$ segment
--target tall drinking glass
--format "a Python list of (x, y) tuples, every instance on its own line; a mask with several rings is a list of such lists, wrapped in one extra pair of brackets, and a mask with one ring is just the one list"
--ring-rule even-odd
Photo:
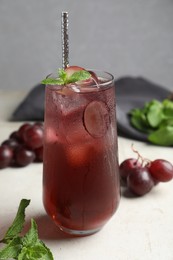
[(71, 84), (68, 86), (46, 85), (45, 110), (45, 125), (44, 148), (43, 193), (43, 200), (44, 206), (48, 214), (61, 230), (67, 233), (80, 236), (92, 234), (100, 230), (114, 214), (118, 206), (120, 198), (120, 191), (117, 142), (115, 98), (115, 89), (113, 76), (109, 73), (96, 71), (99, 82), (87, 80), (85, 83)]

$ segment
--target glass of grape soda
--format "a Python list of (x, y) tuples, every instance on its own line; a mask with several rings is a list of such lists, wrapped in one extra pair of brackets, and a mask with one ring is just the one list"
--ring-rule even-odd
[[(60, 76), (54, 75), (50, 75), (47, 82), (45, 100), (44, 144), (43, 183), (43, 200), (44, 206), (48, 214), (61, 230), (72, 235), (81, 236), (89, 235), (98, 231), (107, 223), (117, 210), (120, 198), (120, 188), (118, 159), (117, 140), (116, 117), (115, 92), (114, 79), (112, 75), (106, 72), (86, 70), (77, 66), (69, 66), (64, 70), (59, 72)], [(90, 74), (89, 78), (79, 78), (85, 72)], [(65, 84), (61, 84), (64, 78), (68, 79)], [(79, 77), (78, 79), (74, 80), (75, 76)]]

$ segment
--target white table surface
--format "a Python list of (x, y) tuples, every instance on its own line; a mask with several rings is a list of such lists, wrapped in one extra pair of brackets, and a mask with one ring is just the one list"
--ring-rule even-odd
[[(0, 171), (0, 239), (2, 237), (13, 220), (17, 210), (19, 203), (22, 198), (31, 199), (31, 202), (26, 211), (26, 228), (29, 227), (30, 218), (34, 218), (38, 225), (40, 238), (45, 242), (52, 252), (55, 260), (93, 260), (97, 259), (116, 260), (173, 260), (173, 181), (168, 183), (160, 184), (145, 196), (138, 198), (129, 198), (122, 196), (118, 211), (103, 229), (95, 235), (81, 238), (69, 238), (58, 231), (57, 227), (52, 223), (45, 213), (42, 202), (42, 163), (32, 164), (23, 168), (7, 168)], [(152, 159), (159, 158), (166, 159), (173, 163), (173, 149), (169, 148), (153, 146), (145, 143), (119, 137), (118, 139), (119, 145), (119, 162), (134, 155), (131, 150), (131, 144), (133, 143), (136, 149), (145, 157)], [(7, 120), (15, 107), (26, 94), (21, 92), (7, 92), (0, 90), (0, 141), (6, 139), (10, 133), (18, 128), (23, 122), (10, 122)]]

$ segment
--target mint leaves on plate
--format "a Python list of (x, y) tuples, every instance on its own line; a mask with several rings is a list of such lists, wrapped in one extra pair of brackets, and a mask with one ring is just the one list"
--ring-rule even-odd
[(173, 144), (173, 101), (169, 100), (170, 99), (166, 99), (162, 101), (163, 102), (156, 100), (152, 100), (149, 102), (145, 104), (143, 108), (136, 108), (131, 110), (130, 113), (130, 121), (133, 127), (137, 129), (142, 132), (146, 133), (148, 136), (148, 140), (153, 143), (158, 145), (165, 146), (172, 146)]
[(68, 75), (68, 74), (65, 70), (61, 69), (58, 70), (57, 78), (49, 78), (49, 77), (41, 81), (43, 82), (40, 83), (44, 84), (53, 85), (64, 85), (77, 82), (80, 81), (89, 79), (91, 76), (91, 75), (88, 71), (84, 70), (80, 70), (73, 73), (72, 75)]
[(31, 227), (29, 231), (23, 236), (20, 235), (21, 232), (23, 228), (25, 220), (25, 210), (28, 205), (29, 205), (30, 201), (31, 200), (22, 199), (19, 206), (16, 216), (12, 224), (8, 230), (7, 231), (4, 237), (0, 242), (6, 244), (1, 250), (0, 248), (0, 260), (14, 259), (23, 260), (53, 260), (53, 256), (51, 252), (46, 246), (39, 238), (38, 235), (37, 225), (34, 219), (31, 219)]

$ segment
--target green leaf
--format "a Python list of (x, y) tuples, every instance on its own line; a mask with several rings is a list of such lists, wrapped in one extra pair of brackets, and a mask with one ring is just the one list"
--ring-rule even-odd
[(86, 80), (90, 78), (91, 76), (91, 75), (88, 71), (82, 70), (74, 72), (67, 80), (67, 83), (74, 83), (80, 81)]
[(152, 100), (149, 102), (145, 103), (143, 108), (136, 108), (130, 111), (130, 121), (133, 127), (139, 130), (148, 134), (148, 140), (153, 143), (156, 144), (164, 146), (169, 146), (173, 145), (173, 102), (167, 99), (166, 99), (161, 102), (157, 100)]
[(167, 99), (166, 98), (163, 102), (163, 113), (165, 117), (169, 117), (173, 118), (173, 102)]
[(0, 260), (14, 259), (21, 260), (53, 260), (53, 256), (49, 248), (47, 248), (45, 244), (39, 239), (38, 234), (37, 225), (34, 219), (31, 219), (31, 227), (27, 233), (22, 237), (18, 236), (19, 234), (22, 230), (25, 219), (25, 208), (29, 205), (30, 201), (31, 200), (22, 199), (19, 206), (16, 216), (11, 226), (6, 233), (6, 234), (4, 238), (1, 242), (7, 243), (6, 244), (4, 248), (0, 249)]
[(31, 247), (23, 247), (18, 257), (18, 260), (29, 260), (44, 259), (44, 255), (46, 255), (47, 251), (41, 244), (40, 245), (36, 245)]
[(67, 73), (64, 71), (66, 70), (60, 69), (59, 68), (58, 73), (59, 78), (63, 80), (63, 82), (66, 82), (67, 78)]
[(28, 260), (27, 255), (27, 248), (25, 247), (24, 246), (19, 254), (17, 259), (20, 260), (25, 260), (23, 259)]
[(148, 107), (147, 115), (146, 116), (150, 126), (154, 128), (158, 127), (161, 122), (163, 118), (162, 108), (163, 108), (162, 104), (158, 101), (154, 100), (151, 102), (150, 103)]
[(40, 243), (41, 244), (38, 244), (34, 246), (31, 247), (30, 252), (30, 256), (34, 258), (35, 259), (41, 259), (39, 258), (43, 259), (44, 255), (48, 254), (47, 253), (47, 249)]
[(172, 126), (166, 125), (168, 126), (164, 126), (160, 128), (156, 131), (155, 131), (148, 136), (148, 140), (153, 143), (159, 145), (164, 146), (168, 146), (173, 145), (173, 126)]
[(64, 85), (77, 82), (80, 81), (86, 80), (90, 78), (91, 76), (91, 75), (88, 71), (84, 70), (77, 71), (75, 72), (70, 76), (68, 76), (67, 72), (65, 70), (61, 69), (58, 70), (57, 78), (51, 78), (49, 77), (41, 81), (43, 82), (40, 83), (48, 85)]
[(21, 250), (22, 246), (21, 238), (19, 237), (14, 237), (5, 247), (0, 250), (0, 260), (5, 260), (11, 258), (17, 259), (17, 257)]
[(166, 126), (173, 126), (173, 117), (171, 118), (172, 117), (168, 118), (170, 117), (163, 119), (159, 126), (159, 128), (165, 127)]
[(23, 245), (27, 247), (34, 245), (38, 240), (38, 234), (37, 225), (34, 219), (31, 219), (31, 227), (29, 231), (27, 232), (23, 238)]
[(42, 81), (41, 83), (43, 84), (50, 85), (64, 85), (64, 80), (59, 78), (56, 79), (52, 78), (47, 78), (43, 80)]
[(152, 130), (148, 123), (147, 119), (145, 115), (141, 109), (133, 109), (135, 110), (131, 111), (131, 118), (130, 120), (132, 125), (139, 130), (145, 133), (150, 133)]
[(44, 242), (40, 240), (40, 242), (44, 247), (47, 251), (47, 252), (42, 259), (43, 260), (54, 260), (52, 253), (48, 247), (43, 243)]
[(16, 216), (12, 224), (7, 231), (4, 238), (3, 238), (2, 242), (7, 243), (8, 243), (8, 241), (14, 238), (14, 237), (19, 235), (19, 233), (21, 233), (25, 220), (25, 208), (29, 205), (30, 201), (31, 200), (23, 199), (22, 199), (19, 206)]
[[(53, 260), (53, 257), (51, 252), (45, 245), (38, 237), (38, 234), (37, 225), (34, 219), (31, 219), (31, 227), (29, 231), (27, 232), (23, 238), (23, 245), (25, 249), (21, 252), (20, 260), (27, 259), (32, 259)], [(21, 258), (24, 257), (25, 255), (25, 258)], [(28, 257), (30, 258), (27, 258)]]

